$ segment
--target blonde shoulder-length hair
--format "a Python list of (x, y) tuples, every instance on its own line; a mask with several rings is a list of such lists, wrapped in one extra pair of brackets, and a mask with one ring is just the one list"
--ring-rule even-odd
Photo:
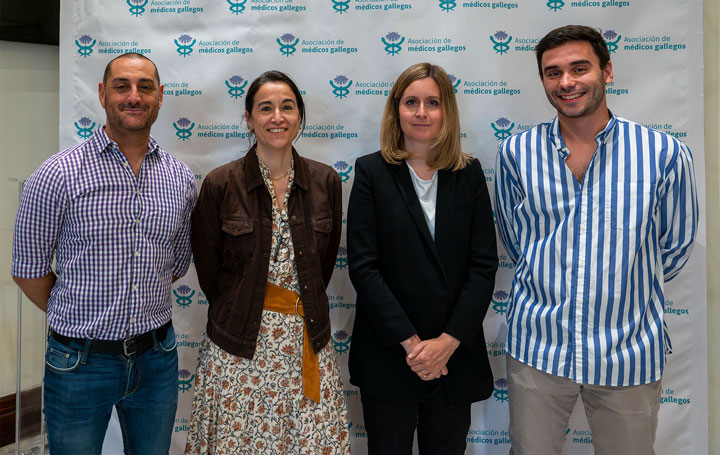
[(461, 170), (471, 161), (472, 157), (462, 151), (460, 140), (460, 133), (459, 114), (453, 85), (448, 75), (440, 66), (427, 63), (418, 63), (406, 69), (397, 79), (388, 97), (381, 122), (380, 139), (381, 153), (386, 162), (397, 165), (409, 155), (404, 149), (404, 138), (399, 119), (399, 103), (407, 87), (415, 81), (429, 77), (433, 78), (440, 88), (440, 94), (443, 117), (443, 123), (437, 137), (432, 145), (432, 149), (427, 162), (428, 166), (434, 169), (451, 170)]

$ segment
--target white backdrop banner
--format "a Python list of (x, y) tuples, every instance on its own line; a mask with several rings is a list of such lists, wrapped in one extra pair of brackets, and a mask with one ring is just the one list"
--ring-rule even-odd
[[(498, 141), (554, 117), (554, 111), (546, 100), (537, 73), (533, 46), (550, 29), (573, 22), (599, 28), (610, 50), (616, 80), (606, 88), (609, 106), (615, 114), (667, 132), (689, 144), (694, 154), (701, 208), (705, 206), (702, 94), (702, 2), (683, 0), (490, 0), (65, 0), (61, 1), (60, 85), (60, 139), (63, 149), (84, 139), (105, 122), (96, 93), (106, 62), (124, 52), (143, 52), (157, 64), (164, 87), (164, 102), (152, 134), (165, 149), (193, 168), (199, 185), (208, 171), (243, 155), (249, 146), (243, 118), (245, 92), (250, 81), (266, 70), (277, 69), (291, 74), (302, 91), (307, 107), (307, 127), (295, 146), (301, 154), (332, 165), (342, 177), (345, 208), (353, 181), (355, 158), (378, 149), (379, 123), (384, 103), (396, 77), (409, 65), (425, 60), (445, 67), (454, 82), (460, 108), (463, 148), (481, 160), (492, 192)], [(694, 254), (682, 274), (668, 286), (665, 313), (674, 349), (665, 371), (656, 450), (660, 455), (707, 454), (707, 408), (705, 226), (703, 217)], [(484, 325), (495, 381), (493, 397), (474, 405), (467, 454), (507, 454), (509, 449), (507, 380), (504, 365), (507, 303), (513, 267), (503, 250), (493, 300)], [(182, 454), (188, 427), (199, 340), (203, 334), (208, 303), (192, 269), (174, 286), (172, 295), (179, 353), (178, 390), (179, 402), (171, 454)], [(328, 293), (331, 307), (332, 341), (341, 363), (354, 454), (366, 454), (366, 437), (358, 391), (347, 381), (347, 361), (356, 297), (348, 275), (344, 233)], [(564, 454), (592, 454), (592, 436), (580, 404), (570, 420)], [(117, 427), (112, 427), (105, 445), (105, 453), (123, 453)]]

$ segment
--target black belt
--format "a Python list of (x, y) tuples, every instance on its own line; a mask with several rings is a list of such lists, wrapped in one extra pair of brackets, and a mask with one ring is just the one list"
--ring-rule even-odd
[[(147, 348), (154, 346), (155, 341), (160, 342), (166, 337), (168, 329), (171, 325), (173, 321), (169, 320), (166, 324), (158, 328), (136, 336), (120, 340), (109, 340), (91, 339), (90, 350), (92, 352), (112, 353), (119, 354), (130, 355), (138, 353)], [(73, 342), (83, 345), (87, 342), (87, 339), (69, 337), (59, 334), (50, 327), (49, 334), (54, 340), (67, 345)], [(155, 338), (152, 337), (155, 332)]]

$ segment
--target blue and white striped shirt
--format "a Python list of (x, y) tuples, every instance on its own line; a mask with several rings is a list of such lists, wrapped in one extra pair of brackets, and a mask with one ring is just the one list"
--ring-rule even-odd
[(191, 255), (190, 242), (190, 215), (197, 196), (197, 187), (193, 174), (187, 166), (161, 149), (153, 138), (149, 140), (148, 151), (143, 160), (137, 178), (117, 145), (100, 128), (86, 141), (56, 154), (43, 163), (26, 182), (16, 220), (13, 247), (12, 275), (22, 278), (37, 278), (50, 274), (54, 255), (57, 278), (48, 302), (48, 322), (53, 329), (63, 335), (80, 338), (119, 339), (146, 332), (162, 325), (170, 319), (172, 307), (170, 290), (173, 275), (182, 276), (187, 272)]
[(664, 283), (675, 277), (689, 257), (697, 229), (698, 211), (692, 157), (685, 145), (668, 135), (612, 115), (609, 124), (595, 137), (596, 149), (580, 184), (564, 162), (570, 153), (559, 133), (558, 119), (513, 136), (502, 142), (498, 154), (495, 205), (498, 231), (508, 255), (516, 265), (508, 314), (507, 352), (515, 359), (542, 371), (580, 383), (610, 386), (625, 386), (649, 383), (660, 379), (670, 346), (664, 319)]

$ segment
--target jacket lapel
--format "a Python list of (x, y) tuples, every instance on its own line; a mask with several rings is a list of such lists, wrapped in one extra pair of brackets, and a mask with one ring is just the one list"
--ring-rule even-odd
[(455, 192), (457, 173), (444, 170), (440, 170), (438, 177), (438, 187), (436, 208), (435, 231), (435, 242), (444, 274), (448, 269), (453, 249), (452, 244), (452, 232), (455, 204)]
[[(438, 249), (431, 235), (411, 179), (407, 164), (404, 162), (399, 165), (389, 165), (400, 194), (406, 205), (413, 221), (420, 232), (423, 239), (432, 253), (440, 268), (446, 281), (445, 268), (441, 259), (438, 253)], [(437, 212), (436, 219), (436, 239), (437, 235), (438, 218), (441, 214)], [(438, 208), (440, 205), (440, 184), (438, 190)]]

